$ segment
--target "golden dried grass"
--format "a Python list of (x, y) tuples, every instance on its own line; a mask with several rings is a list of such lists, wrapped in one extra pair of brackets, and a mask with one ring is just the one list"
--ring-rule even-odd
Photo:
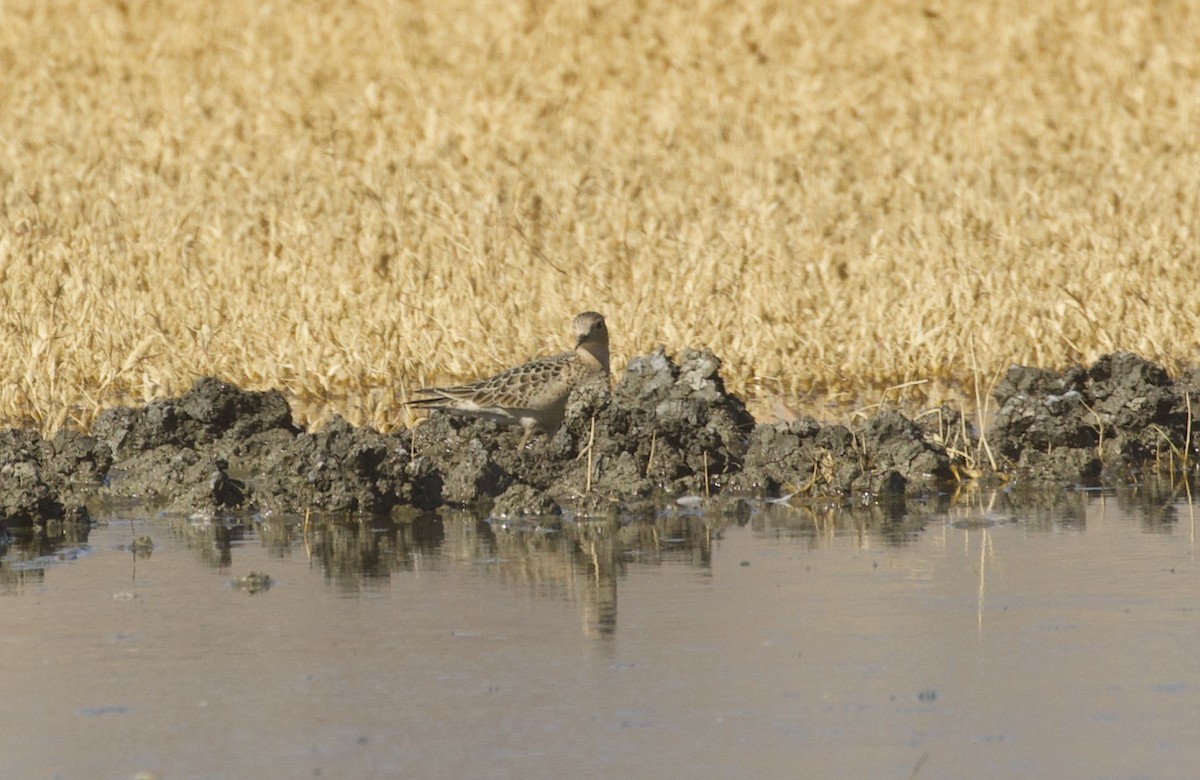
[(88, 422), (100, 408), (181, 392), (202, 373), (287, 392), (310, 423), (335, 413), (388, 429), (406, 421), (398, 403), (414, 385), (471, 377), (564, 345), (569, 316), (588, 307), (606, 312), (615, 337), (614, 367), (657, 344), (710, 346), (724, 358), (731, 388), (760, 397), (854, 399), (906, 381), (921, 398), (972, 379), (971, 345), (985, 377), (1014, 362), (1055, 367), (1125, 348), (1175, 368), (1196, 362), (1200, 199), (1200, 13), (1192, 2), (843, 2), (391, 2), (203, 3), (96, 0), (69, 3), (26, 0), (0, 10), (0, 419), (49, 429)]

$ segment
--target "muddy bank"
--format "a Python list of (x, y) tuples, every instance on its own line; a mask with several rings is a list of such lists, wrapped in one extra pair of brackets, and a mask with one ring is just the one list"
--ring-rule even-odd
[(570, 400), (564, 425), (551, 436), (536, 435), (519, 451), (520, 430), (438, 413), (414, 429), (385, 434), (338, 420), (312, 434), (295, 427), (288, 403), (279, 392), (249, 392), (206, 377), (181, 397), (103, 412), (89, 433), (62, 431), (49, 441), (22, 429), (0, 432), (0, 523), (13, 527), (88, 520), (86, 503), (97, 496), (133, 498), (172, 512), (210, 514), (236, 511), (386, 514), (397, 507), (481, 506), (497, 518), (612, 515), (655, 506), (671, 496), (754, 498), (791, 496), (861, 500), (865, 497), (933, 495), (966, 480), (1042, 486), (1136, 482), (1149, 470), (1189, 468), (1191, 411), (1200, 386), (1200, 370), (1172, 379), (1162, 368), (1124, 352), (1063, 372), (1014, 366), (996, 385), (992, 400), (995, 416), (983, 437), (954, 410), (942, 408), (915, 421), (887, 408), (856, 427), (804, 418), (780, 424), (756, 424), (742, 401), (725, 390), (718, 358), (708, 351), (686, 350), (675, 361), (660, 351), (633, 360), (612, 389), (602, 383), (577, 388)]
[(1025, 367), (1012, 367), (992, 392), (999, 407), (986, 438), (1002, 469), (1028, 481), (1056, 483), (1113, 484), (1136, 482), (1151, 471), (1189, 470), (1196, 459), (1193, 411), (1199, 411), (1200, 370), (1192, 369), (1172, 380), (1162, 368), (1128, 352), (1104, 356), (1089, 368), (1076, 367), (1061, 373)]

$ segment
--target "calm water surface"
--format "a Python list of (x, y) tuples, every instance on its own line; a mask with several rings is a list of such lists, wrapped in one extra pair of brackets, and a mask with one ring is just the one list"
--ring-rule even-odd
[[(494, 529), (464, 514), (391, 522), (300, 525), (295, 519), (226, 525), (108, 511), (85, 537), (10, 543), (0, 563), (0, 775), (25, 778), (756, 777), (869, 778), (1192, 778), (1200, 771), (1200, 590), (1194, 507), (1183, 501), (1065, 492), (1019, 509), (1005, 496), (979, 496), (955, 508), (836, 510), (767, 505), (734, 516), (703, 505), (670, 509), (648, 522), (565, 524), (559, 531)], [(230, 583), (254, 570), (271, 575), (271, 589), (254, 595)], [(131, 546), (144, 535), (155, 545), (148, 557)]]

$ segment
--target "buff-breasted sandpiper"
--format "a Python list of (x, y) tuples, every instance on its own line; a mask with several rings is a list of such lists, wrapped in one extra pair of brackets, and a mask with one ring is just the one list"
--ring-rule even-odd
[(415, 393), (428, 396), (408, 402), (416, 408), (438, 409), (508, 425), (520, 425), (525, 429), (520, 446), (521, 450), (534, 429), (552, 433), (562, 423), (570, 390), (591, 378), (609, 376), (609, 336), (603, 316), (595, 312), (585, 312), (574, 317), (572, 324), (575, 340), (574, 351), (539, 358), (470, 384), (419, 389)]

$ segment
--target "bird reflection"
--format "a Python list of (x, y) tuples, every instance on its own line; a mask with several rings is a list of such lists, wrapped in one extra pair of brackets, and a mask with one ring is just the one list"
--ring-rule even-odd
[(677, 562), (708, 568), (711, 562), (713, 540), (719, 533), (720, 521), (698, 515), (669, 515), (638, 520), (614, 519), (563, 521), (553, 517), (543, 524), (533, 521), (506, 525), (487, 522), (466, 510), (446, 513), (448, 555), (488, 566), (500, 580), (536, 596), (566, 599), (579, 605), (582, 632), (587, 636), (600, 639), (612, 637), (616, 631), (618, 582), (630, 566), (651, 566)]

